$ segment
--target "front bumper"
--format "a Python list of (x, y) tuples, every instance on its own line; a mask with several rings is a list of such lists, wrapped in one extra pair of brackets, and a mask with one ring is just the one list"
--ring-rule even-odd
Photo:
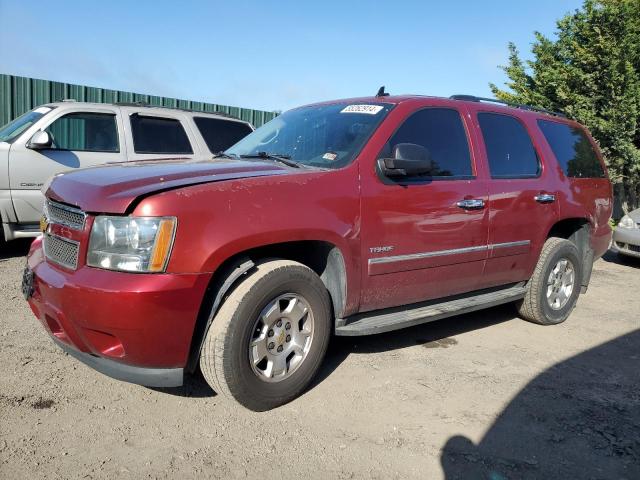
[(197, 317), (210, 278), (210, 274), (136, 274), (108, 271), (84, 266), (75, 271), (69, 271), (53, 265), (44, 259), (40, 239), (32, 245), (28, 258), (26, 281), (32, 271), (31, 286), (27, 285), (23, 289), (33, 312), (56, 342), (70, 354), (98, 371), (118, 379), (149, 386), (177, 386), (182, 384), (183, 370), (186, 364)]
[(617, 252), (626, 255), (638, 258), (640, 258), (640, 229), (619, 228), (619, 227), (614, 230), (613, 236), (612, 249)]

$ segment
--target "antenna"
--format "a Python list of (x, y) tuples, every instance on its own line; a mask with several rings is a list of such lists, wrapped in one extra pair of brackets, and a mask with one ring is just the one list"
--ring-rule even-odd
[(382, 97), (389, 96), (389, 93), (385, 92), (385, 86), (381, 86), (378, 91), (376, 95), (376, 97)]

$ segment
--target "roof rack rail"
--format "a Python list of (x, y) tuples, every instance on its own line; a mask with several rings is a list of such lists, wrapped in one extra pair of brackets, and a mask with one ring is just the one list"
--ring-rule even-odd
[(503, 101), (498, 99), (482, 97), (478, 97), (473, 95), (457, 94), (459, 95), (453, 95), (449, 97), (450, 99), (457, 100), (477, 102), (483, 102), (496, 103), (516, 108), (538, 112), (560, 117), (566, 118), (565, 114), (561, 112), (552, 111), (528, 105), (511, 102)]
[(235, 120), (246, 121), (234, 115), (225, 112), (219, 111), (208, 112), (178, 107), (173, 107), (162, 105), (154, 105), (146, 102), (140, 101), (133, 102), (116, 102), (112, 104), (118, 106), (143, 107), (156, 108), (173, 110), (177, 110), (186, 112), (210, 114)]

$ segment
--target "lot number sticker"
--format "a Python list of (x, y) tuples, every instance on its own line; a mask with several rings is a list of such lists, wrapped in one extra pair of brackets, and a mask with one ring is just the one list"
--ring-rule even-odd
[(342, 109), (340, 113), (354, 113), (367, 114), (374, 115), (381, 111), (384, 107), (380, 105), (369, 105), (359, 104), (357, 105), (350, 105)]

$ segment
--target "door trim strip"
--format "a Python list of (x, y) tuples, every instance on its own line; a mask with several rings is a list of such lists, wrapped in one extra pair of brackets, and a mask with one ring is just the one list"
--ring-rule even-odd
[(449, 255), (462, 254), (481, 251), (521, 246), (525, 246), (530, 244), (530, 240), (520, 240), (522, 241), (517, 241), (478, 246), (460, 248), (435, 251), (392, 256), (371, 258), (367, 261), (369, 265), (374, 265), (422, 259)]

